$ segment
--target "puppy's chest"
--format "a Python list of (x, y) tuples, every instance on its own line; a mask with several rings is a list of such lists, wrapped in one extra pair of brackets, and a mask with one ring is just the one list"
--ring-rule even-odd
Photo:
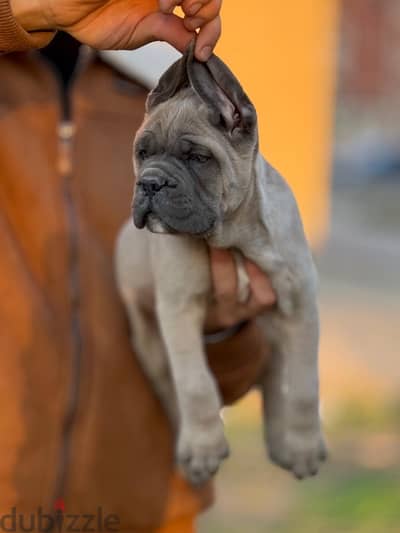
[(225, 249), (232, 248), (237, 248), (241, 243), (241, 235), (243, 232), (243, 228), (241, 228), (239, 224), (225, 223), (223, 224), (219, 224), (211, 236), (207, 238), (207, 244), (212, 247)]
[(272, 248), (270, 236), (266, 229), (261, 226), (255, 221), (250, 219), (248, 220), (233, 221), (226, 224), (221, 224), (217, 229), (207, 240), (207, 244), (212, 247), (226, 249), (236, 249), (246, 256), (253, 256), (255, 250)]

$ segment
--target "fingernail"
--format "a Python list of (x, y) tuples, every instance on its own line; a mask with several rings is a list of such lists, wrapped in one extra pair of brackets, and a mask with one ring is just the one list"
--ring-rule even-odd
[(197, 54), (198, 59), (202, 60), (203, 61), (207, 61), (210, 57), (212, 53), (212, 47), (210, 46), (204, 46)]
[(202, 6), (202, 4), (200, 3), (194, 3), (188, 10), (188, 14), (192, 16), (196, 14)]

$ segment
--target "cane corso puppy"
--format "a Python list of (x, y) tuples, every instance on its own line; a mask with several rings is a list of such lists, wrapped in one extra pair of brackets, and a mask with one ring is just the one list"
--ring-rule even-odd
[[(118, 286), (131, 323), (135, 352), (177, 429), (177, 459), (186, 477), (193, 483), (205, 482), (214, 472), (229, 452), (220, 415), (221, 401), (214, 378), (207, 365), (204, 350), (203, 329), (208, 301), (212, 298), (208, 246), (233, 250), (257, 264), (269, 277), (277, 296), (277, 305), (258, 318), (259, 325), (264, 331), (272, 350), (271, 364), (258, 385), (263, 395), (265, 436), (270, 459), (299, 478), (315, 475), (325, 456), (325, 448), (320, 426), (318, 362), (319, 323), (316, 297), (317, 277), (294, 197), (285, 181), (259, 152), (256, 111), (236, 78), (224, 63), (214, 54), (205, 64), (194, 60), (192, 45), (185, 54), (164, 73), (155, 89), (149, 94), (144, 121), (134, 141), (134, 168), (137, 178), (133, 204), (134, 226), (130, 221), (121, 231), (116, 248), (116, 273)], [(246, 288), (241, 286), (242, 298)]]

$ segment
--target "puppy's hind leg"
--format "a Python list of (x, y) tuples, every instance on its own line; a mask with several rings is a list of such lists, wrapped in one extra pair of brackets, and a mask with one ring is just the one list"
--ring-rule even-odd
[(292, 471), (296, 477), (301, 478), (317, 474), (320, 463), (327, 457), (319, 420), (318, 365), (317, 357), (318, 349), (318, 316), (315, 304), (311, 299), (307, 305), (290, 318), (284, 317), (278, 312), (270, 313), (263, 317), (264, 327), (272, 349), (272, 358), (270, 367), (261, 382), (264, 404), (264, 417), (266, 429), (266, 440), (271, 460), (282, 467)]
[(178, 428), (178, 414), (176, 394), (170, 371), (169, 364), (165, 349), (154, 313), (140, 304), (136, 295), (133, 291), (131, 294), (122, 295), (128, 315), (131, 331), (132, 346), (144, 372), (151, 383), (164, 408), (169, 419), (174, 428)]

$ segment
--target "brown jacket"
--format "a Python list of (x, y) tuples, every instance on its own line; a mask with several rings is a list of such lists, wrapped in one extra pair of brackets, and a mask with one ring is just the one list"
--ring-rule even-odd
[[(133, 135), (142, 119), (146, 92), (141, 86), (121, 76), (95, 56), (82, 59), (70, 94), (74, 124), (61, 124), (59, 93), (53, 72), (33, 48), (47, 44), (52, 35), (28, 35), (12, 18), (7, 1), (0, 0), (0, 51), (4, 52), (0, 58), (0, 497), (0, 517), (16, 506), (18, 513), (34, 513), (40, 505), (44, 512), (52, 512), (56, 498), (62, 498), (67, 513), (94, 513), (100, 505), (104, 514), (117, 513), (121, 531), (151, 531), (166, 519), (199, 510), (211, 501), (210, 486), (194, 491), (175, 475), (173, 463), (173, 441), (166, 419), (130, 348), (127, 322), (115, 289), (112, 262), (114, 240), (121, 223), (129, 216), (132, 189), (131, 150)], [(208, 354), (227, 403), (248, 391), (265, 361), (265, 349), (259, 331), (251, 324), (230, 340), (212, 347)]]

